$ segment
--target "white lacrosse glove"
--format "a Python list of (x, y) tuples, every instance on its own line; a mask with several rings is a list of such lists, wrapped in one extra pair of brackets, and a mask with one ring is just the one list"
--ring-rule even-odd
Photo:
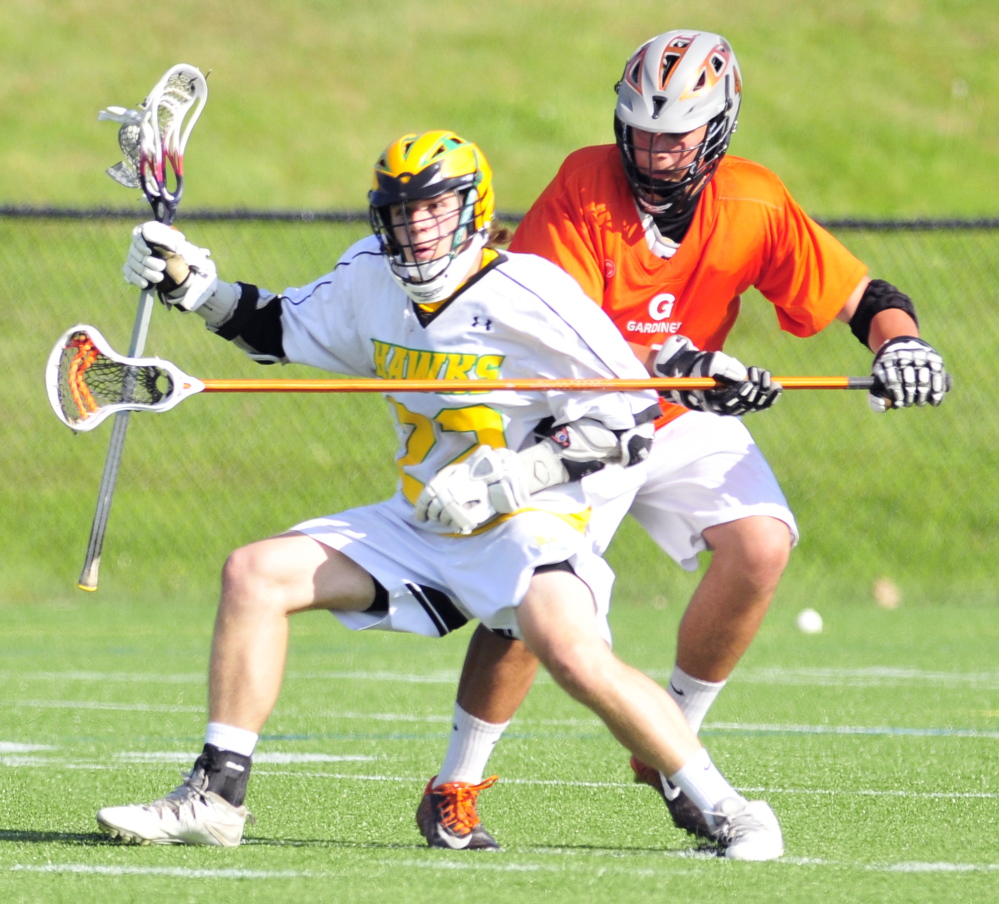
[(931, 345), (921, 339), (909, 336), (899, 336), (885, 342), (875, 356), (872, 366), (872, 374), (878, 384), (868, 397), (870, 406), (873, 411), (880, 413), (890, 408), (903, 408), (913, 406), (940, 405), (952, 385), (951, 375), (946, 371), (942, 357)]
[(443, 468), (424, 488), (415, 505), (414, 516), (419, 521), (436, 522), (460, 534), (468, 534), (498, 514), (513, 512), (527, 504), (529, 497), (521, 463), (517, 454), (509, 449), (480, 446), (463, 462)]
[(773, 382), (769, 371), (756, 367), (748, 368), (735, 358), (721, 352), (700, 351), (687, 337), (676, 335), (670, 337), (663, 345), (654, 363), (654, 369), (657, 375), (665, 377), (709, 377), (728, 384), (723, 388), (708, 390), (666, 390), (659, 393), (667, 400), (690, 409), (724, 415), (738, 416), (768, 408), (779, 399), (783, 387)]
[(185, 311), (196, 311), (213, 295), (218, 285), (217, 271), (209, 251), (192, 244), (178, 230), (157, 221), (150, 221), (133, 229), (131, 245), (123, 269), (125, 280), (143, 289), (155, 288), (162, 302), (168, 306), (176, 306)]

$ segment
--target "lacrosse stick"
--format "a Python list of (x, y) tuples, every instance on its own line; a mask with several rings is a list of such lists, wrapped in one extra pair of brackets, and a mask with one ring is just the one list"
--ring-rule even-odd
[[(155, 219), (166, 224), (172, 223), (183, 191), (183, 156), (187, 141), (207, 99), (207, 83), (204, 75), (193, 66), (178, 64), (165, 74), (136, 110), (111, 105), (99, 113), (98, 119), (119, 122), (118, 144), (125, 158), (107, 170), (108, 175), (127, 188), (141, 188), (152, 209)], [(103, 473), (85, 561), (78, 586), (85, 590), (96, 591), (101, 553), (128, 425), (129, 409), (121, 408), (117, 414)], [(130, 356), (140, 356), (144, 348), (155, 295), (152, 287), (141, 291), (129, 349)], [(131, 396), (133, 375), (129, 372), (121, 389), (124, 397)], [(173, 187), (168, 184), (171, 171)]]
[[(544, 379), (419, 380), (385, 379), (248, 380), (198, 379), (187, 374), (170, 362), (157, 358), (139, 358), (117, 355), (95, 328), (81, 324), (68, 329), (52, 349), (45, 374), (49, 400), (58, 418), (77, 432), (89, 431), (111, 414), (137, 410), (166, 411), (195, 393), (230, 392), (413, 392), (462, 393), (492, 391), (619, 391), (646, 389), (710, 389), (723, 385), (711, 378), (580, 379)], [(874, 377), (774, 377), (786, 389), (873, 389)]]

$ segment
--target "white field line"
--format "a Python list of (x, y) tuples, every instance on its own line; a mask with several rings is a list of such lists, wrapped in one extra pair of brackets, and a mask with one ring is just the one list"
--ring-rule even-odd
[[(159, 764), (190, 765), (195, 755), (189, 751), (161, 751), (157, 752), (125, 752), (114, 755), (113, 762), (83, 760), (57, 756), (14, 754), (0, 754), (0, 766), (42, 768), (63, 768), (90, 771), (116, 768), (116, 764)], [(368, 763), (378, 761), (378, 757), (372, 755), (269, 751), (258, 751), (254, 756), (254, 765), (285, 765), (347, 763)]]
[[(274, 777), (284, 779), (320, 779), (351, 782), (377, 782), (423, 786), (427, 776), (346, 773), (329, 771), (277, 770), (259, 767), (351, 763), (370, 763), (378, 761), (378, 756), (352, 754), (334, 754), (261, 750), (255, 753), (253, 776), (257, 778)], [(25, 745), (3, 744), (0, 749), (18, 747), (34, 751), (34, 755), (0, 753), (0, 767), (66, 768), (87, 771), (99, 771), (119, 768), (120, 764), (143, 765), (188, 765), (195, 755), (190, 751), (125, 751), (114, 755), (113, 761), (76, 759), (58, 755), (55, 748), (43, 745)], [(850, 796), (938, 800), (979, 799), (999, 799), (999, 792), (928, 791), (922, 792), (905, 790), (781, 788), (769, 787), (739, 787), (740, 792), (749, 793), (818, 796)], [(608, 789), (642, 789), (632, 781), (594, 781), (516, 778), (504, 776), (501, 782), (506, 785)]]
[[(254, 767), (260, 764), (275, 765), (285, 765), (306, 763), (375, 762), (378, 758), (370, 755), (346, 754), (305, 753), (272, 751), (255, 751), (253, 758)], [(130, 763), (175, 763), (188, 764), (194, 755), (190, 752), (168, 751), (156, 751), (154, 752), (127, 752), (116, 754), (114, 758), (117, 762)]]
[[(954, 800), (961, 799), (999, 799), (999, 792), (961, 792), (941, 791), (923, 792), (902, 790), (852, 789), (806, 789), (740, 786), (737, 790), (746, 793), (777, 794), (812, 796), (839, 795), (851, 796)], [(253, 777), (273, 777), (303, 779), (327, 779), (362, 782), (425, 783), (426, 776), (399, 776), (311, 771), (278, 771), (254, 768)], [(641, 792), (643, 787), (633, 781), (589, 781), (554, 779), (521, 779), (502, 776), (501, 784), (510, 785), (585, 788), (634, 789)]]
[[(739, 668), (731, 678), (733, 685), (741, 682), (761, 684), (846, 687), (891, 687), (918, 684), (933, 684), (945, 687), (963, 686), (981, 689), (999, 689), (999, 672), (958, 672), (890, 667), (873, 666), (860, 668)], [(168, 674), (80, 671), (58, 671), (16, 672), (0, 672), (0, 681), (51, 681), (138, 684), (182, 684), (205, 685), (206, 677), (204, 672)], [(426, 684), (456, 684), (459, 672), (450, 670), (421, 674), (358, 670), (300, 671), (290, 670), (286, 678), (294, 680), (347, 681), (369, 681), (389, 683)], [(670, 671), (649, 668), (646, 673), (660, 681), (668, 680)], [(539, 681), (550, 681), (547, 675), (539, 675)]]
[(841, 735), (862, 735), (883, 736), (999, 739), (999, 730), (960, 729), (947, 727), (931, 728), (889, 726), (840, 726), (828, 725), (762, 724), (727, 722), (706, 722), (702, 730), (706, 732), (730, 732), (820, 735), (824, 734)]
[(851, 669), (829, 668), (749, 668), (737, 670), (733, 676), (733, 682), (785, 685), (870, 687), (903, 686), (915, 683), (995, 689), (999, 688), (999, 672), (968, 673), (945, 671), (932, 671), (909, 668), (871, 666)]
[(81, 701), (59, 700), (16, 700), (6, 701), (11, 708), (36, 708), (122, 711), (164, 713), (200, 713), (205, 711), (205, 706), (141, 703), (137, 702), (123, 703), (79, 700)]
[[(935, 727), (820, 725), (770, 723), (709, 722), (704, 723), (703, 730), (706, 734), (727, 732), (740, 733), (937, 738), (999, 739), (999, 730)], [(204, 706), (188, 705), (62, 700), (14, 700), (7, 701), (10, 708), (40, 708), (121, 712), (126, 711), (164, 713), (204, 713)], [(348, 711), (306, 712), (293, 707), (279, 707), (274, 714), (284, 718), (306, 715), (311, 719), (320, 719), (440, 725), (450, 724), (452, 717), (441, 714), (368, 713)], [(517, 717), (511, 727), (511, 735), (524, 728), (566, 727), (599, 729), (603, 724), (596, 718), (538, 719)], [(0, 755), (23, 750), (6, 750), (0, 743)]]
[[(8, 872), (22, 873), (165, 877), (181, 879), (241, 880), (334, 879), (342, 877), (349, 871), (281, 870), (131, 866), (113, 866), (75, 863), (15, 864), (7, 867)], [(385, 860), (384, 866), (393, 870), (406, 869), (441, 871), (467, 870), (506, 873), (520, 872), (559, 873), (580, 870), (573, 853), (553, 848), (503, 855), (501, 859), (461, 856), (447, 858), (428, 855), (427, 859), (396, 861)], [(870, 863), (831, 861), (814, 858), (798, 858), (784, 857), (773, 866), (816, 868), (852, 869), (867, 872), (906, 873), (924, 874), (933, 873), (993, 873), (999, 871), (999, 863), (912, 862)], [(713, 854), (684, 851), (661, 851), (651, 856), (674, 861), (661, 867), (638, 865), (629, 856), (629, 863), (599, 864), (599, 874), (614, 873), (641, 877), (673, 876), (694, 871), (692, 861), (713, 861), (717, 859)], [(528, 862), (513, 860), (519, 856), (557, 856), (569, 854), (563, 862)], [(597, 860), (605, 856), (620, 858), (620, 851), (586, 851), (587, 859)], [(679, 870), (675, 860), (691, 862), (691, 868)], [(370, 871), (370, 866), (360, 864), (356, 869)]]
[[(169, 674), (78, 671), (56, 672), (45, 671), (21, 673), (0, 671), (0, 681), (67, 681), (109, 684), (113, 683), (136, 684), (187, 684), (204, 685), (208, 681), (205, 673), (185, 673)], [(381, 671), (341, 671), (301, 672), (292, 670), (286, 673), (286, 679), (303, 680), (356, 680), (392, 683), (441, 684), (456, 684), (459, 674), (457, 670), (426, 674), (416, 674)]]
[[(159, 713), (205, 713), (205, 705), (154, 704), (133, 702), (129, 703), (77, 700), (11, 700), (4, 703), (11, 708), (40, 708), (77, 710), (150, 712)], [(449, 724), (452, 717), (444, 715), (425, 715), (388, 713), (320, 712), (313, 710), (303, 711), (290, 707), (276, 709), (276, 715), (285, 716), (306, 715), (321, 718), (391, 722), (438, 723)], [(595, 720), (546, 720), (544, 724), (602, 724)], [(0, 754), (8, 752), (0, 741)]]

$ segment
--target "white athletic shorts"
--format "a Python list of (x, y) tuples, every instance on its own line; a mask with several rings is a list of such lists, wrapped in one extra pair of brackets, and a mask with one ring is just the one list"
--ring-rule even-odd
[(516, 609), (522, 600), (536, 567), (568, 561), (576, 575), (589, 587), (595, 600), (597, 625), (600, 635), (610, 643), (607, 615), (614, 576), (612, 570), (595, 551), (589, 533), (583, 534), (557, 515), (539, 511), (523, 512), (480, 534), (457, 537), (416, 529), (400, 516), (396, 499), (307, 521), (292, 528), (351, 558), (388, 590), (388, 611), (332, 612), (346, 626), (353, 630), (378, 629), (441, 637), (475, 618), (505, 636), (520, 638)]
[[(630, 506), (630, 512), (658, 545), (686, 571), (697, 570), (697, 555), (707, 547), (702, 535), (705, 528), (751, 516), (764, 515), (783, 521), (789, 528), (794, 546), (798, 540), (798, 528), (770, 466), (739, 418), (689, 411), (657, 430), (647, 466), (647, 477)], [(614, 483), (606, 483), (601, 471), (584, 479), (585, 489), (594, 506), (619, 508), (627, 503), (627, 496), (620, 496)], [(597, 551), (604, 552), (614, 533), (603, 528), (619, 524), (620, 518), (603, 512), (593, 520), (593, 536)]]

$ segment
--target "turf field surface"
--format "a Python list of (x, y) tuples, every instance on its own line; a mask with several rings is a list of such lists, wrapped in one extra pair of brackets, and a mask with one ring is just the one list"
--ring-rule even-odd
[[(99, 835), (92, 815), (103, 805), (151, 800), (172, 789), (200, 746), (213, 603), (105, 605), (89, 596), (84, 603), (2, 607), (6, 638), (0, 654), (0, 679), (7, 704), (0, 715), (0, 900), (33, 902), (130, 900), (274, 901), (288, 896), (311, 901), (565, 900), (628, 901), (651, 897), (682, 901), (845, 901), (987, 901), (997, 881), (995, 751), (999, 733), (999, 675), (993, 659), (997, 630), (989, 607), (904, 606), (891, 610), (811, 600), (826, 618), (823, 634), (804, 636), (793, 627), (797, 603), (785, 598), (772, 611), (760, 636), (710, 715), (702, 737), (721, 768), (741, 791), (770, 801), (785, 828), (787, 855), (775, 864), (736, 864), (714, 858), (670, 826), (657, 794), (631, 782), (626, 756), (595, 718), (541, 678), (493, 757), (501, 781), (480, 798), (480, 814), (504, 847), (499, 854), (453, 853), (426, 849), (412, 821), (416, 804), (445, 747), (452, 698), (467, 631), (441, 641), (381, 634), (353, 635), (320, 612), (295, 619), (285, 688), (258, 748), (248, 802), (257, 819), (238, 850), (120, 846)], [(652, 608), (623, 602), (611, 614), (619, 654), (663, 681), (679, 607)]]

